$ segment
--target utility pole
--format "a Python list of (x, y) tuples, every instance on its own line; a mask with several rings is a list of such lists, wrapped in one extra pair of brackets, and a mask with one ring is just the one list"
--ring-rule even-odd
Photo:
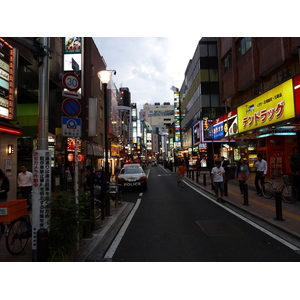
[(33, 164), (32, 168), (33, 172), (32, 205), (32, 239), (33, 261), (35, 261), (35, 253), (37, 250), (37, 258), (46, 256), (45, 248), (37, 248), (37, 245), (40, 245), (41, 233), (45, 235), (47, 234), (48, 221), (50, 217), (49, 211), (46, 209), (45, 198), (51, 197), (51, 154), (48, 148), (49, 115), (49, 55), (50, 37), (42, 37), (34, 41), (33, 45), (36, 47), (39, 61), (39, 86), (38, 109), (38, 150), (33, 151)]
[(47, 54), (48, 50), (47, 50), (50, 46), (50, 37), (42, 37), (40, 40), (45, 52), (43, 57), (41, 58), (42, 60), (39, 72), (39, 94), (38, 119), (39, 123), (38, 124), (38, 150), (48, 150), (48, 142), (49, 120), (49, 58)]

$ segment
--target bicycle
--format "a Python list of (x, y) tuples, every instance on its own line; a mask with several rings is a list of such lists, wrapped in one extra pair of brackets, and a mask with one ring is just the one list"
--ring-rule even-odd
[[(269, 199), (274, 196), (276, 191), (280, 191), (282, 196), (282, 200), (290, 204), (294, 203), (298, 198), (298, 192), (296, 188), (289, 182), (288, 175), (285, 175), (281, 174), (283, 178), (283, 182), (277, 187), (276, 188), (276, 184), (274, 181), (265, 181), (262, 188), (262, 194), (265, 198)], [(271, 180), (275, 180), (275, 177), (270, 177)]]
[[(25, 199), (23, 200), (14, 200), (6, 202), (1, 204), (2, 211), (0, 217), (0, 239), (5, 233), (6, 241), (6, 247), (9, 253), (13, 254), (13, 255), (21, 253), (27, 245), (28, 241), (32, 236), (32, 227), (29, 215), (27, 213), (27, 200)], [(7, 229), (5, 232), (5, 227), (4, 222), (7, 223)]]

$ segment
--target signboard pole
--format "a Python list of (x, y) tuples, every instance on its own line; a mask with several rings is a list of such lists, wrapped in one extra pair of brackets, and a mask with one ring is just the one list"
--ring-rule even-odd
[(78, 139), (76, 136), (75, 141), (75, 203), (78, 204), (79, 187), (78, 179), (79, 175), (78, 168)]
[(47, 229), (48, 225), (47, 222), (50, 217), (50, 213), (43, 199), (51, 196), (51, 153), (48, 149), (49, 114), (49, 65), (48, 50), (50, 46), (50, 37), (41, 37), (41, 42), (44, 47), (45, 54), (42, 59), (42, 64), (40, 68), (39, 77), (38, 122), (38, 150), (33, 152), (33, 161), (32, 170), (33, 176), (32, 199), (32, 241), (33, 259), (35, 259), (37, 249), (37, 232), (42, 228)]

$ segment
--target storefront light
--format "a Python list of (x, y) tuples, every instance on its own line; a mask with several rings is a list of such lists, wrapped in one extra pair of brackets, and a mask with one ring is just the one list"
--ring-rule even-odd
[(296, 132), (280, 132), (278, 133), (270, 133), (257, 136), (256, 138), (263, 138), (271, 136), (287, 136), (296, 135)]

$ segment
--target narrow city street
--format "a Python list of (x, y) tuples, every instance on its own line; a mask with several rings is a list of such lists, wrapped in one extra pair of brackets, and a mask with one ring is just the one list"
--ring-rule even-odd
[(115, 251), (108, 251), (105, 258), (115, 262), (251, 262), (283, 262), (300, 261), (299, 251), (296, 247), (292, 249), (236, 216), (224, 208), (223, 204), (217, 203), (214, 197), (202, 196), (200, 192), (187, 186), (181, 187), (177, 185), (177, 174), (169, 172), (160, 166), (149, 168), (148, 191), (143, 193), (132, 191), (126, 192), (126, 201), (138, 201), (139, 205)]

